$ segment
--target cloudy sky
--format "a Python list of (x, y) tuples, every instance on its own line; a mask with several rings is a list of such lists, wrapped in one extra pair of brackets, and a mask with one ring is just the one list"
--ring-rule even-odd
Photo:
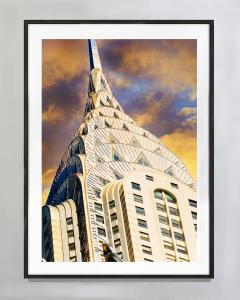
[[(141, 126), (155, 134), (160, 140), (186, 164), (192, 176), (196, 179), (196, 117), (197, 101), (196, 97), (197, 79), (196, 69), (197, 63), (197, 40), (97, 40), (102, 66), (114, 94), (126, 112)], [(43, 164), (42, 168), (43, 188), (43, 204), (45, 203), (52, 181), (59, 163), (66, 148), (69, 144), (82, 119), (84, 107), (86, 102), (88, 84), (89, 64), (87, 40), (44, 40), (42, 52), (42, 79), (43, 87), (42, 94), (43, 112), (42, 119), (43, 123), (42, 140)]]

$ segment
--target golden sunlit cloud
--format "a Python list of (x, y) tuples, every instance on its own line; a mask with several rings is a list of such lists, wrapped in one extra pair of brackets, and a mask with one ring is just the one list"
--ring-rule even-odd
[(176, 114), (179, 116), (186, 116), (191, 115), (197, 113), (197, 108), (195, 107), (184, 107)]
[(84, 50), (84, 48), (87, 52), (86, 41), (84, 40), (43, 40), (43, 57), (42, 55), (43, 63), (43, 88), (49, 87), (54, 84), (59, 80), (70, 80), (73, 76), (78, 75), (83, 68), (86, 64), (83, 58), (86, 57)]
[(54, 105), (55, 104), (50, 104), (47, 109), (47, 110), (43, 112), (42, 117), (43, 122), (45, 122), (49, 123), (54, 124), (59, 121), (62, 121), (64, 118), (64, 114), (62, 110)]
[(191, 128), (195, 128), (197, 124), (197, 115), (192, 115), (194, 116), (191, 116), (185, 120), (182, 124), (184, 127), (185, 125), (185, 127), (190, 129)]
[(44, 206), (45, 205), (49, 194), (50, 188), (47, 188), (43, 190), (42, 193), (42, 206)]
[(42, 178), (42, 183), (45, 184), (51, 184), (55, 175), (56, 171), (55, 169), (51, 168), (48, 169), (43, 173)]
[(141, 126), (146, 126), (150, 124), (154, 123), (159, 114), (159, 110), (161, 109), (161, 103), (156, 101), (154, 102), (153, 100), (153, 103), (147, 107), (146, 108), (143, 112), (136, 112), (133, 116), (133, 118), (138, 125)]
[(193, 136), (186, 131), (186, 132), (176, 130), (176, 131), (170, 134), (162, 136), (160, 139), (163, 144), (174, 153), (178, 157), (183, 161), (187, 168), (191, 176), (196, 180), (197, 176), (197, 141), (195, 136)]
[(186, 41), (181, 41), (165, 41), (166, 48), (171, 48), (171, 53), (167, 52), (164, 47), (160, 48), (148, 47), (147, 52), (141, 41), (139, 45), (137, 41), (133, 46), (128, 46), (123, 49), (122, 60), (121, 68), (127, 72), (134, 75), (141, 74), (151, 77), (156, 81), (160, 81), (162, 86), (166, 86), (176, 93), (180, 92), (190, 87), (193, 88), (189, 96), (192, 100), (196, 100), (196, 88), (197, 82), (196, 74), (197, 60), (194, 47), (188, 45)]
[(48, 168), (42, 175), (42, 184), (44, 187), (42, 191), (42, 205), (45, 205), (47, 199), (49, 194), (50, 188), (54, 178), (56, 171), (56, 170), (52, 168)]

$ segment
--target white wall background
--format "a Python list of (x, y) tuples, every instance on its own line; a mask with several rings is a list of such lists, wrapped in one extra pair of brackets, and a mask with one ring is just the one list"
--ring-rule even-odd
[[(1, 213), (0, 224), (0, 299), (68, 299), (134, 299), (193, 300), (238, 299), (240, 240), (239, 227), (240, 189), (238, 169), (240, 162), (239, 156), (240, 150), (239, 134), (240, 122), (239, 112), (240, 76), (240, 0), (135, 0), (130, 1), (92, 0), (0, 0), (0, 132), (1, 173), (0, 178), (0, 209)], [(215, 279), (211, 280), (128, 279), (60, 280), (53, 279), (31, 280), (23, 279), (23, 23), (23, 19), (215, 19)]]

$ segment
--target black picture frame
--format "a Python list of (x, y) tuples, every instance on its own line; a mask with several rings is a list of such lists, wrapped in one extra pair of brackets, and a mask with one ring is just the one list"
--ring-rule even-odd
[[(24, 20), (24, 278), (95, 278), (158, 278), (185, 279), (190, 278), (195, 279), (206, 278), (214, 278), (214, 20)], [(115, 24), (205, 24), (209, 26), (209, 109), (209, 114), (208, 118), (209, 130), (209, 230), (209, 274), (203, 275), (144, 275), (64, 275), (33, 275), (28, 273), (28, 196), (29, 198), (28, 191), (29, 186), (28, 184), (29, 176), (28, 171), (29, 165), (28, 148), (29, 144), (28, 125), (29, 112), (28, 111), (28, 103), (29, 97), (28, 88), (28, 47), (29, 43), (28, 34), (29, 25), (33, 24), (110, 24), (108, 25)]]

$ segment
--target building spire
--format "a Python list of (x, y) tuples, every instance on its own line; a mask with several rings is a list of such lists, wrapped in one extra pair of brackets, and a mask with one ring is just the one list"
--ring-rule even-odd
[(90, 71), (92, 71), (94, 69), (98, 69), (102, 70), (102, 68), (100, 59), (97, 46), (95, 39), (89, 39), (88, 42), (89, 51), (90, 63)]

